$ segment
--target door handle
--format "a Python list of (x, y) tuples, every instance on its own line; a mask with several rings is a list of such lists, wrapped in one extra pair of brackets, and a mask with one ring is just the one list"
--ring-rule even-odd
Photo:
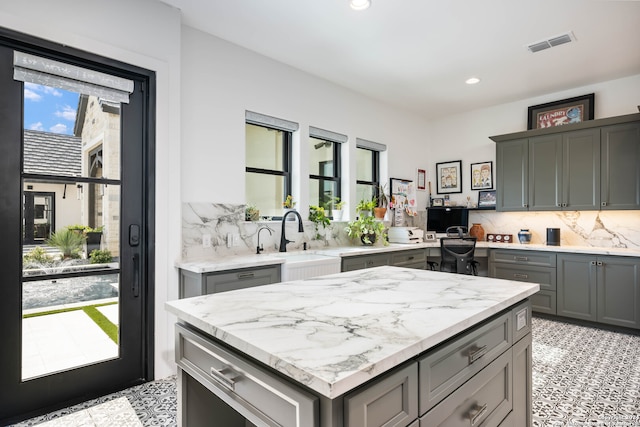
[(140, 289), (140, 279), (139, 258), (139, 254), (133, 254), (133, 275), (134, 275), (132, 283), (132, 293), (135, 298), (139, 297)]

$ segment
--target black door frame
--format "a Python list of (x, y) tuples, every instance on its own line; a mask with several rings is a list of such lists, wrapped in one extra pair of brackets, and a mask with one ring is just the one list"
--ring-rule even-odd
[(24, 233), (23, 244), (40, 244), (45, 242), (43, 241), (36, 241), (34, 236), (35, 216), (35, 209), (34, 199), (39, 196), (51, 198), (50, 229), (50, 234), (55, 232), (55, 222), (56, 192), (49, 192), (25, 190), (24, 193)]
[[(30, 381), (21, 381), (21, 354), (0, 350), (0, 368), (4, 371), (0, 377), (0, 426), (58, 409), (151, 380), (154, 372), (154, 338), (155, 220), (155, 137), (156, 81), (155, 72), (90, 53), (6, 29), (0, 27), (0, 63), (13, 63), (12, 55), (6, 54), (14, 49), (134, 80), (137, 103), (123, 104), (123, 118), (125, 111), (143, 119), (140, 127), (130, 126), (123, 120), (121, 141), (141, 141), (143, 145), (139, 155), (123, 158), (123, 172), (132, 170), (131, 164), (138, 164), (133, 176), (121, 177), (122, 181), (128, 179), (141, 183), (144, 195), (141, 201), (141, 210), (135, 219), (123, 208), (121, 214), (121, 224), (140, 223), (140, 245), (126, 245), (129, 238), (121, 225), (121, 256), (133, 259), (133, 272), (120, 271), (120, 274), (137, 273), (140, 296), (135, 306), (141, 313), (142, 336), (130, 336), (131, 331), (121, 330), (122, 341), (137, 338), (141, 343), (141, 357), (139, 366), (120, 366), (123, 371), (136, 372), (135, 378), (120, 380), (125, 375), (102, 368), (98, 364)], [(9, 189), (0, 195), (0, 223), (12, 224), (21, 223), (22, 197), (21, 176), (22, 154), (5, 144), (0, 144), (0, 158), (5, 157), (7, 167), (0, 168), (0, 183)], [(16, 249), (22, 244), (22, 227), (7, 227), (2, 240), (7, 243), (0, 246), (0, 257), (3, 261), (3, 273), (0, 282), (0, 301), (15, 301), (21, 288), (8, 285), (22, 282), (21, 255)], [(23, 141), (23, 105), (8, 107), (3, 103), (0, 107), (0, 127), (5, 137), (12, 141)], [(3, 326), (4, 349), (20, 349), (21, 329), (9, 330), (21, 317), (21, 307), (17, 304), (10, 304), (0, 312), (0, 322)], [(3, 96), (22, 100), (22, 84), (3, 86)], [(92, 386), (85, 390), (75, 390), (74, 384), (86, 380), (88, 374), (92, 379)], [(12, 73), (7, 66), (0, 68), (0, 81), (14, 80)], [(42, 398), (38, 407), (29, 402), (29, 392)], [(132, 303), (122, 300), (123, 311), (130, 308)]]

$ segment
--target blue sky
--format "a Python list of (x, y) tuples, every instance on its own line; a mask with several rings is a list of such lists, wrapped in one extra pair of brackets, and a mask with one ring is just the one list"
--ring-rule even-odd
[(40, 85), (29, 83), (24, 83), (24, 125), (25, 129), (37, 130), (56, 133), (72, 135), (76, 117), (76, 113), (79, 94), (77, 93)]

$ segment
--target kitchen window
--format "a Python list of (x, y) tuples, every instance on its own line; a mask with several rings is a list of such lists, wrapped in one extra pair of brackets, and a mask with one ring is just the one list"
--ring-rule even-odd
[(328, 210), (332, 209), (332, 201), (336, 198), (341, 197), (341, 180), (340, 176), (341, 166), (340, 158), (341, 144), (347, 141), (346, 135), (336, 133), (313, 127), (310, 127), (309, 169), (310, 173), (309, 178), (309, 204), (322, 207)]
[(291, 179), (292, 159), (292, 140), (293, 132), (298, 130), (298, 124), (269, 116), (247, 111), (245, 129), (246, 133), (245, 160), (246, 169), (245, 178), (245, 200), (247, 204), (255, 205), (263, 216), (273, 217), (282, 215), (282, 203), (292, 191)]
[(380, 153), (386, 150), (386, 145), (381, 144), (363, 139), (357, 138), (356, 143), (357, 148), (356, 153), (356, 189), (357, 201), (364, 200), (371, 200), (378, 195), (378, 188), (380, 184)]

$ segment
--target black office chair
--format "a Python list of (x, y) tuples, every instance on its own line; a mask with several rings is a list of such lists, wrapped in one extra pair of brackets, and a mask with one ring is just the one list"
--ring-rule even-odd
[(464, 236), (462, 237), (444, 237), (440, 239), (441, 254), (440, 271), (457, 273), (460, 274), (477, 275), (477, 270), (478, 262), (474, 260), (474, 255), (476, 243), (476, 238)]

